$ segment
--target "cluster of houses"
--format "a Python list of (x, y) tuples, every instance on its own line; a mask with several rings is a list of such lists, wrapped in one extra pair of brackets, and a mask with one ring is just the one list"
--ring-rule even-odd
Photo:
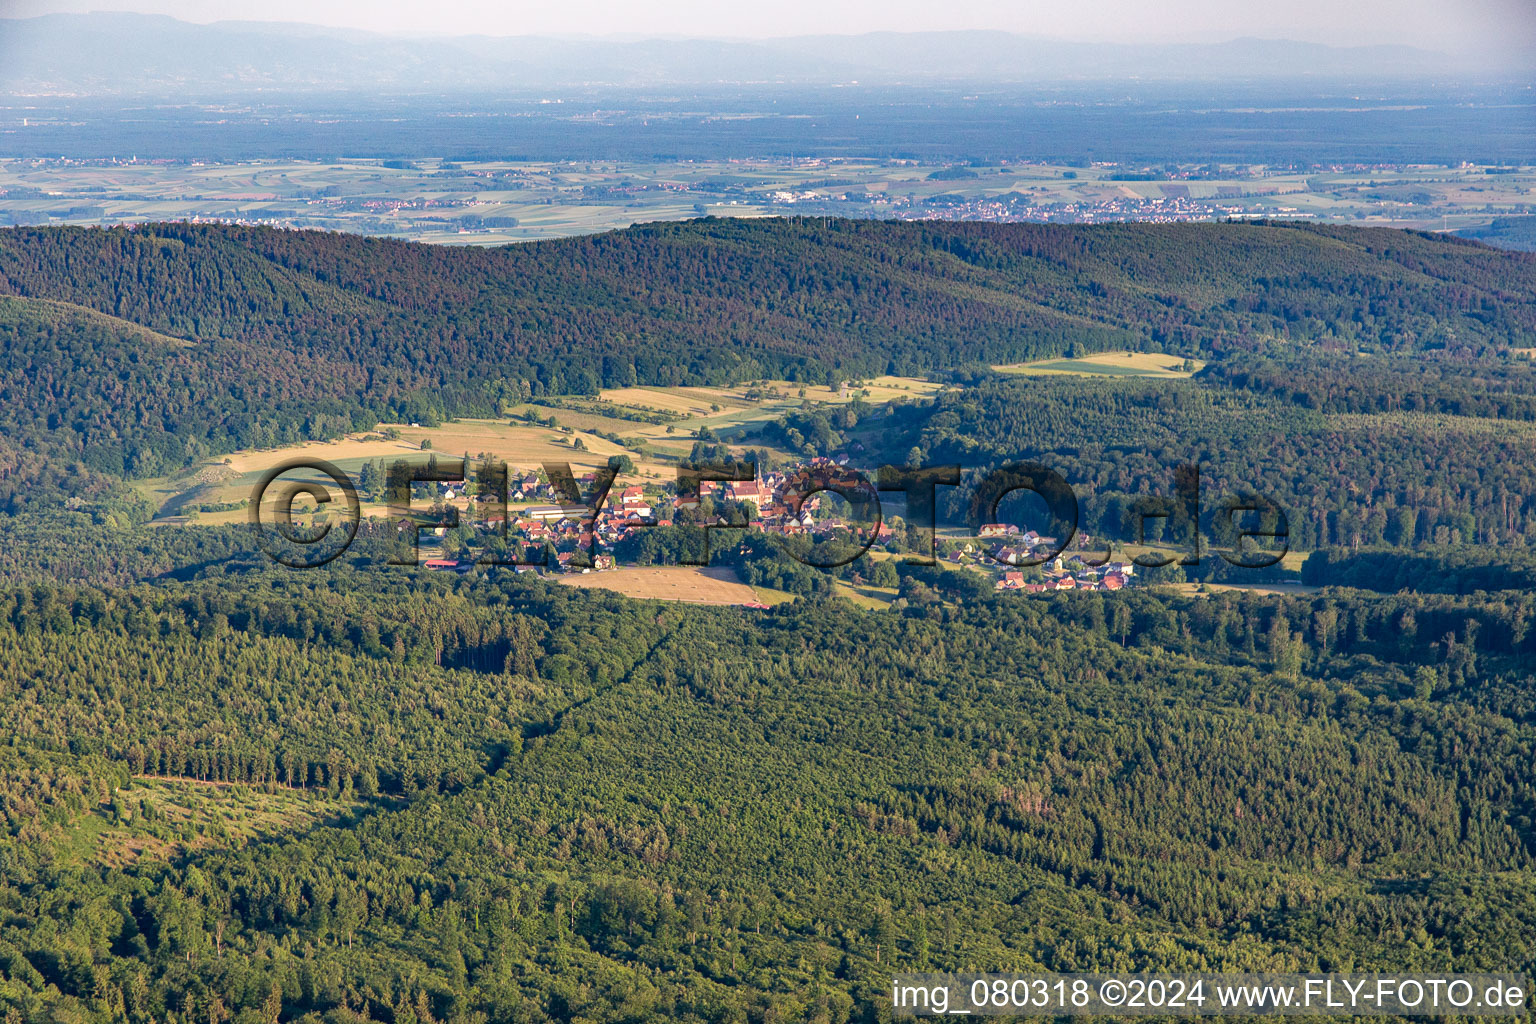
[[(615, 567), (612, 555), (600, 553), (587, 558), (579, 553), (592, 551), (595, 545), (599, 551), (629, 537), (637, 529), (672, 525), (672, 516), (657, 514), (658, 501), (648, 498), (643, 487), (631, 486), (611, 490), (607, 499), (594, 518), (587, 504), (571, 504), (554, 484), (530, 473), (509, 482), (509, 496), (511, 503), (552, 499), (554, 503), (508, 509), (506, 526), (510, 538), (529, 548), (554, 547), (556, 561), (549, 568), (553, 570), (591, 572)], [(589, 473), (574, 478), (582, 494), (590, 494), (596, 486), (596, 474)], [(501, 516), (491, 515), (484, 520), (491, 528), (501, 528)]]
[[(698, 495), (678, 495), (672, 503), (678, 511), (697, 509), (705, 498), (748, 506), (748, 528), (779, 535), (825, 537), (842, 528), (866, 537), (865, 527), (845, 522), (833, 515), (822, 516), (823, 504), (817, 489), (828, 481), (836, 481), (848, 464), (848, 456), (840, 455), (835, 458), (818, 457), (780, 472), (771, 472), (747, 481), (701, 482)], [(893, 530), (882, 521), (873, 527), (875, 542), (883, 544), (892, 538)], [(725, 525), (728, 517), (720, 515), (717, 521)]]
[[(947, 557), (950, 562), (960, 565), (973, 565), (1001, 572), (994, 586), (999, 590), (1017, 590), (1033, 593), (1061, 590), (1118, 590), (1130, 585), (1135, 574), (1135, 564), (1119, 561), (1092, 563), (1081, 554), (1057, 554), (1057, 538), (1041, 535), (1034, 530), (1022, 531), (1014, 524), (984, 524), (978, 530), (978, 541), (958, 543)], [(1074, 538), (1078, 549), (1088, 549), (1094, 539), (1084, 531)], [(1043, 580), (1031, 580), (1022, 567), (1040, 565)], [(989, 548), (985, 545), (988, 540), (1005, 542)]]
[[(743, 526), (742, 511), (746, 528), (787, 536), (827, 537), (842, 528), (867, 537), (865, 530), (873, 530), (877, 544), (891, 540), (894, 531), (883, 522), (866, 527), (846, 523), (835, 516), (822, 516), (823, 502), (813, 483), (848, 465), (848, 456), (819, 457), (781, 472), (760, 473), (749, 481), (701, 481), (697, 493), (678, 494), (673, 486), (614, 486), (594, 518), (588, 504), (572, 503), (555, 483), (533, 472), (513, 476), (508, 482), (509, 504), (507, 510), (473, 515), (471, 520), (489, 530), (506, 529), (508, 540), (522, 544), (526, 550), (549, 546), (556, 552), (549, 570), (589, 572), (614, 567), (612, 555), (585, 556), (593, 549), (608, 551), (640, 530), (671, 526), (679, 518), (698, 523), (697, 511), (706, 500), (717, 508), (713, 521), (720, 525)], [(484, 503), (494, 500), (488, 495), (472, 499), (463, 480), (438, 482), (435, 496), (450, 505)], [(438, 570), (468, 570), (475, 561), (444, 556), (425, 560), (426, 567)], [(592, 495), (598, 482), (594, 472), (574, 477), (583, 498)], [(446, 527), (429, 531), (440, 538), (447, 534)]]
[(1043, 568), (1043, 581), (1028, 581), (1024, 572), (1015, 570), (1004, 571), (994, 587), (999, 590), (1018, 590), (1028, 593), (1036, 593), (1065, 590), (1116, 591), (1130, 585), (1136, 568), (1132, 563), (1111, 562), (1100, 565), (1090, 565), (1078, 554), (1065, 559), (1059, 556)]
[[(507, 537), (530, 552), (547, 547), (555, 553), (546, 571), (587, 573), (616, 567), (612, 555), (604, 553), (642, 530), (673, 525), (678, 519), (699, 522), (697, 511), (709, 500), (716, 524), (741, 526), (740, 512), (746, 513), (746, 528), (786, 536), (826, 537), (841, 529), (880, 545), (893, 539), (893, 529), (883, 521), (864, 525), (847, 522), (824, 509), (821, 488), (848, 466), (848, 456), (822, 457), (743, 481), (701, 481), (697, 493), (678, 493), (669, 485), (614, 487), (595, 517), (587, 504), (575, 504), (552, 482), (533, 472), (513, 476), (508, 484), (510, 502), (507, 509), (473, 517), (485, 529), (506, 529)], [(971, 566), (997, 575), (996, 588), (1034, 593), (1058, 590), (1120, 590), (1131, 583), (1136, 566), (1125, 562), (1090, 564), (1081, 554), (1059, 555), (1040, 568), (1040, 578), (1022, 571), (1056, 550), (1056, 539), (1009, 524), (981, 525), (976, 539), (957, 543), (946, 558), (954, 564)], [(488, 495), (472, 500), (462, 480), (438, 483), (438, 496), (446, 503), (490, 500)], [(428, 569), (464, 571), (472, 567), (475, 559), (441, 556), (423, 562)], [(595, 473), (575, 477), (581, 495), (591, 495), (598, 482)], [(1085, 534), (1078, 536), (1078, 548), (1086, 548), (1093, 540)], [(431, 531), (441, 538), (448, 531), (440, 527)]]

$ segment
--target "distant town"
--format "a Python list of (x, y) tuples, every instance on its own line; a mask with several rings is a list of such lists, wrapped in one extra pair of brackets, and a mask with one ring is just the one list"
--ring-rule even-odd
[(599, 161), (546, 162), (352, 159), (238, 162), (150, 159), (129, 155), (100, 159), (14, 159), (0, 162), (0, 225), (112, 225), (176, 219), (358, 232), (439, 243), (488, 245), (610, 230), (637, 223), (702, 217), (818, 216), (1063, 223), (1208, 221), (1235, 218), (1286, 218), (1457, 232), (1498, 240), (1492, 224), (1529, 218), (1536, 209), (1536, 168), (1465, 164), (1443, 166), (1371, 164), (1312, 166), (1004, 162), (988, 166), (842, 158), (734, 159), (637, 164)]

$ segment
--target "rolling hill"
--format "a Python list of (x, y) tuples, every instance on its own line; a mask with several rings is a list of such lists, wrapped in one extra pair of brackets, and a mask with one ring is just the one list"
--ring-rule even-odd
[(605, 386), (725, 383), (770, 376), (814, 380), (887, 372), (914, 374), (1091, 351), (1146, 348), (1210, 356), (1275, 342), (1398, 352), (1444, 349), (1486, 353), (1536, 343), (1536, 258), (1455, 239), (1384, 230), (1265, 224), (1055, 226), (800, 220), (703, 220), (495, 249), (446, 248), (331, 233), (180, 223), (117, 229), (21, 228), (0, 232), (0, 417), (9, 448), (67, 456), (111, 475), (153, 475), (219, 451), (338, 434), (384, 417), (424, 421), (453, 415), (490, 414), (531, 394), (592, 393)]

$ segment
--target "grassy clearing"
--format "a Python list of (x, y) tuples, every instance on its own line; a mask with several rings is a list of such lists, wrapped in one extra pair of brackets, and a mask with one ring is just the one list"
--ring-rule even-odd
[[(782, 409), (797, 407), (803, 403), (844, 404), (859, 396), (875, 404), (903, 397), (924, 397), (942, 389), (942, 385), (919, 378), (880, 376), (865, 380), (853, 381), (839, 388), (782, 380), (768, 380), (730, 387), (638, 387), (602, 390), (600, 397), (602, 401), (641, 410), (661, 410), (689, 417), (709, 418), (736, 410)], [(748, 397), (749, 392), (756, 392), (759, 397)]]
[(658, 566), (615, 569), (603, 572), (559, 577), (559, 582), (566, 586), (611, 590), (630, 597), (716, 605), (743, 605), (769, 602), (761, 599), (756, 591), (745, 583), (730, 569), (678, 566)]
[(993, 368), (999, 372), (1029, 376), (1072, 375), (1132, 376), (1177, 379), (1187, 379), (1205, 366), (1203, 361), (1191, 360), (1192, 370), (1184, 369), (1185, 358), (1164, 353), (1120, 353), (1103, 353), (1077, 358), (1048, 360), (1029, 363), (1001, 365)]
[(144, 858), (169, 859), (189, 851), (232, 846), (310, 828), (344, 818), (362, 805), (358, 801), (330, 800), (324, 793), (280, 788), (270, 792), (252, 786), (139, 777), (131, 787), (117, 792), (116, 806), (126, 811), (121, 819), (107, 805), (91, 809), (62, 830), (55, 843), (55, 852), (64, 863), (124, 867)]
[[(724, 395), (706, 392), (703, 388), (629, 387), (620, 389), (605, 389), (600, 392), (600, 401), (640, 411), (660, 411), (687, 417), (710, 415), (712, 405), (719, 404)], [(739, 407), (748, 405), (744, 400), (731, 403)]]
[[(1242, 591), (1264, 594), (1302, 596), (1318, 593), (1323, 588), (1296, 583), (1238, 584), (1204, 583), (1205, 592)], [(1189, 588), (1195, 588), (1196, 584), (1186, 584)]]
[(854, 584), (841, 580), (834, 580), (835, 592), (860, 607), (873, 610), (882, 610), (888, 608), (897, 595), (897, 589)]
[[(1139, 545), (1114, 542), (1111, 561), (1130, 561), (1143, 556), (1151, 559), (1171, 557), (1182, 558), (1184, 551), (1152, 545)], [(1280, 559), (1280, 569), (1299, 572), (1310, 552), (1290, 550)], [(1201, 561), (1220, 558), (1222, 550), (1227, 550), (1230, 555), (1230, 549), (1213, 549), (1202, 540)], [(1092, 550), (1082, 553), (1085, 558), (1102, 559), (1105, 549), (1096, 542)], [(1246, 585), (1239, 585), (1236, 589), (1255, 589)]]
[(587, 433), (598, 432), (626, 437), (637, 437), (651, 433), (654, 425), (641, 421), (626, 419), (619, 416), (602, 415), (595, 412), (572, 410), (533, 402), (516, 406), (511, 411), (512, 416), (517, 417), (532, 413), (542, 418), (553, 417), (561, 428), (568, 427)]

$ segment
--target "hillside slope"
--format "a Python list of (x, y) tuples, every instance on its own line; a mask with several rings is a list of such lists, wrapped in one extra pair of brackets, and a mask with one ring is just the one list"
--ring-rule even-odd
[(1277, 338), (1392, 351), (1447, 347), (1482, 351), (1536, 343), (1536, 258), (1453, 239), (1384, 230), (1245, 224), (1069, 226), (711, 219), (488, 250), (437, 247), (339, 234), (173, 223), (107, 230), (53, 228), (0, 230), (0, 295), (67, 302), (195, 345), (124, 358), (121, 344), (143, 345), (88, 318), (7, 312), (0, 376), (14, 385), (0, 394), (0, 424), (18, 444), (76, 457), (90, 450), (109, 473), (152, 474), (201, 455), (298, 435), (323, 436), (384, 415), (413, 419), (497, 411), (498, 404), (534, 393), (591, 393), (601, 386), (730, 382), (767, 376), (810, 379), (884, 372), (918, 373), (976, 363), (1027, 360), (1078, 349), (1160, 348), (1211, 355)]
[[(769, 612), (670, 606), (572, 591), (514, 575), (456, 579), (336, 567), (312, 576), (231, 575), (200, 583), (105, 591), (36, 586), (0, 592), (0, 700), (16, 739), (0, 753), (0, 845), (8, 889), (0, 927), (0, 1007), (24, 1005), (29, 1020), (531, 1021), (868, 1022), (883, 1020), (893, 971), (1189, 971), (1530, 972), (1536, 963), (1531, 701), (1523, 667), (1536, 652), (1527, 597), (1493, 606), (1449, 598), (1326, 596), (1267, 599), (1226, 593), (1194, 601), (1163, 593), (1003, 595), (946, 607), (907, 580), (907, 610), (864, 614), (839, 602), (800, 602)], [(248, 808), (215, 831), (143, 802), (145, 779), (172, 777)], [(246, 844), (247, 815), (282, 802), (357, 806), (351, 819)], [(1408, 620), (1425, 636), (1466, 636), (1443, 662), (1397, 627)], [(186, 856), (135, 855), (149, 841), (193, 847)]]

